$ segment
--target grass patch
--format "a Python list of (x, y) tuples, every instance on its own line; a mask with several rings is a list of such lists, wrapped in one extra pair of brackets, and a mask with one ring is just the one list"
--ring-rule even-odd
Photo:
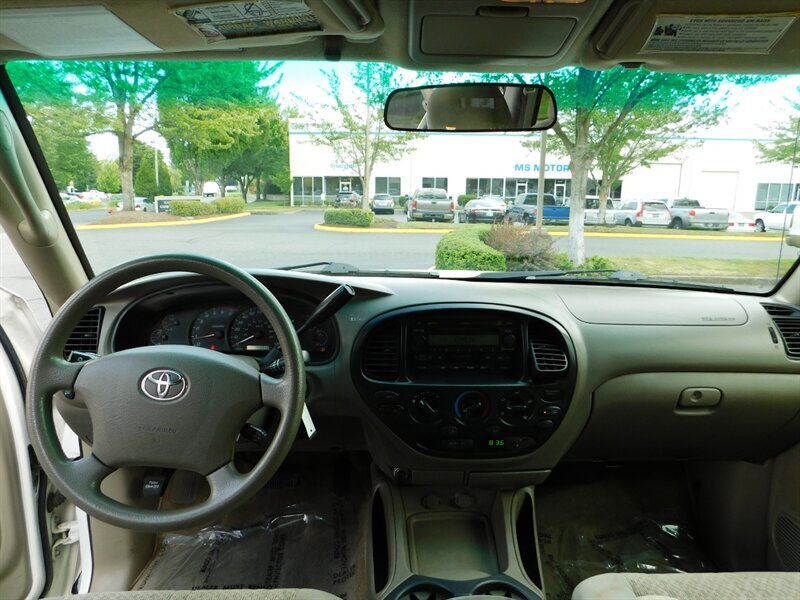
[(708, 278), (775, 278), (778, 272), (782, 277), (795, 261), (790, 257), (780, 262), (780, 272), (778, 260), (717, 259), (681, 257), (612, 257), (612, 261), (616, 268), (640, 272), (651, 277), (673, 276), (677, 278), (690, 278), (694, 280), (702, 280)]
[(123, 212), (116, 212), (106, 217), (90, 223), (92, 225), (98, 225), (142, 223), (162, 222), (173, 221), (184, 221), (184, 218), (174, 215), (163, 213), (125, 211)]
[(68, 212), (73, 212), (91, 210), (104, 209), (105, 207), (102, 203), (82, 202), (72, 202), (64, 204)]
[[(734, 236), (737, 238), (748, 238), (753, 237), (757, 238), (770, 237), (780, 238), (781, 232), (769, 231), (760, 233), (750, 232), (724, 231), (685, 229), (678, 230), (665, 228), (651, 227), (631, 227), (608, 225), (610, 226), (594, 225), (586, 225), (584, 231), (592, 233), (621, 233), (633, 235), (651, 235), (655, 234), (662, 235), (693, 236), (691, 235), (704, 236)], [(550, 233), (559, 232), (567, 233), (569, 229), (567, 225), (548, 225), (543, 228)]]

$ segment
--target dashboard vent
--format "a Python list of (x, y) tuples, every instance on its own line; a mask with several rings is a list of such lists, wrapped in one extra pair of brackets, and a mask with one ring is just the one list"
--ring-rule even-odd
[(790, 358), (800, 358), (800, 309), (785, 305), (771, 304), (763, 303), (762, 305), (771, 317), (776, 327), (779, 331), (784, 342), (787, 354)]
[(64, 357), (71, 362), (80, 362), (88, 357), (81, 356), (81, 354), (96, 354), (98, 350), (100, 329), (103, 315), (103, 308), (97, 307), (88, 311), (80, 320), (71, 333), (64, 347)]
[(531, 347), (536, 371), (552, 373), (566, 371), (568, 364), (567, 356), (564, 351), (558, 346), (550, 343), (533, 341)]
[(362, 368), (364, 375), (374, 380), (393, 381), (397, 379), (399, 375), (400, 343), (400, 328), (398, 324), (386, 324), (378, 327), (371, 332), (366, 344), (362, 360)]

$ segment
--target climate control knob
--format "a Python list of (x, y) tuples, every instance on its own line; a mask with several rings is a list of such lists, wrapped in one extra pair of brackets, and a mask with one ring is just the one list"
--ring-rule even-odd
[(461, 394), (455, 401), (454, 410), (457, 419), (463, 423), (469, 425), (476, 424), (481, 422), (488, 417), (490, 410), (490, 401), (482, 392), (476, 391), (469, 391)]
[(412, 417), (420, 423), (434, 423), (440, 420), (442, 416), (441, 404), (442, 400), (440, 394), (435, 391), (430, 390), (428, 391), (421, 391), (414, 394), (411, 400), (412, 412)]
[(510, 425), (523, 425), (529, 422), (535, 414), (535, 408), (536, 404), (533, 398), (525, 392), (519, 391), (506, 396), (500, 400), (498, 411), (501, 419), (506, 423)]

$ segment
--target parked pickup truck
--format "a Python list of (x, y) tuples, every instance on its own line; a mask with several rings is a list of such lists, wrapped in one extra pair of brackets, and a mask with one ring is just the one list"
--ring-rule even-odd
[(729, 211), (727, 209), (705, 208), (699, 201), (686, 198), (664, 200), (671, 213), (671, 219), (669, 227), (673, 229), (705, 229), (724, 230), (728, 228)]
[[(513, 205), (508, 210), (508, 218), (513, 221), (517, 221), (529, 224), (535, 223), (536, 219), (537, 205), (537, 193), (521, 193), (516, 198)], [(569, 221), (569, 206), (563, 206), (559, 204), (555, 196), (551, 194), (543, 194), (543, 212), (542, 219), (544, 223), (565, 223)]]
[(426, 220), (435, 220), (454, 221), (455, 205), (452, 199), (448, 195), (447, 191), (439, 188), (421, 188), (416, 190), (407, 203), (406, 211), (407, 221)]

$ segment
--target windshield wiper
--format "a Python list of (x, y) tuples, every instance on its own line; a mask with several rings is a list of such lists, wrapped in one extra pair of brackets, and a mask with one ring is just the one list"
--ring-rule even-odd
[(316, 274), (333, 275), (355, 275), (367, 277), (373, 276), (378, 277), (403, 277), (426, 278), (439, 278), (438, 273), (430, 271), (416, 271), (410, 270), (406, 271), (392, 270), (365, 270), (349, 264), (330, 261), (322, 261), (317, 262), (281, 267), (277, 269), (286, 271), (299, 270), (314, 267), (323, 267), (312, 272)]
[(483, 272), (473, 278), (476, 279), (482, 279), (508, 281), (531, 281), (539, 279), (560, 278), (564, 277), (609, 274), (602, 280), (638, 281), (647, 279), (646, 275), (632, 271), (608, 269), (599, 269), (597, 270), (569, 270), (498, 272)]

